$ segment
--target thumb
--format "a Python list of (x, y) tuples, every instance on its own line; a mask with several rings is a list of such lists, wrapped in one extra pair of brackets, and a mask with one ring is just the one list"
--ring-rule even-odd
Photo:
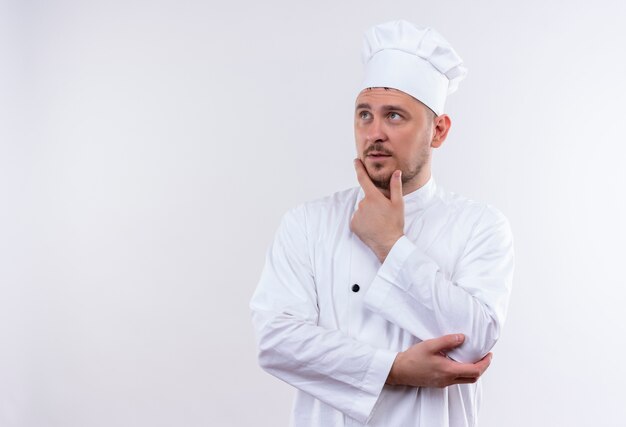
[(449, 351), (455, 348), (460, 346), (464, 341), (465, 337), (463, 334), (450, 334), (429, 340), (429, 346), (430, 350), (434, 353), (443, 352)]
[(390, 181), (390, 199), (392, 203), (396, 204), (403, 203), (403, 193), (401, 176), (402, 172), (401, 170), (396, 170), (392, 175)]

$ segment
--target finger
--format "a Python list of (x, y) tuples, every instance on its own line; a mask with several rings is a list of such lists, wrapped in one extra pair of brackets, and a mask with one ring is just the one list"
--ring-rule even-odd
[(456, 377), (452, 382), (452, 384), (464, 384), (475, 383), (478, 379), (478, 377)]
[(484, 357), (479, 361), (474, 364), (478, 370), (479, 368), (480, 375), (482, 375), (490, 365), (493, 357), (493, 353), (489, 353)]
[(454, 372), (457, 377), (474, 377), (478, 378), (484, 373), (491, 363), (492, 356), (491, 352), (484, 357), (476, 363), (470, 364), (455, 363), (452, 368)]
[(452, 334), (446, 335), (425, 341), (428, 345), (429, 349), (434, 353), (445, 352), (449, 351), (459, 346), (463, 343), (465, 338), (463, 334)]
[(371, 196), (381, 194), (371, 180), (363, 164), (360, 159), (355, 159), (354, 162), (356, 172), (358, 181), (367, 196)]
[(403, 196), (401, 174), (401, 170), (395, 170), (390, 179), (390, 200), (395, 204), (403, 204)]

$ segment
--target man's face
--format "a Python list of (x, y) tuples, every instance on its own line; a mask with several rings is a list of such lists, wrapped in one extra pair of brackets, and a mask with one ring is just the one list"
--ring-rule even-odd
[(434, 113), (414, 98), (399, 90), (380, 88), (364, 89), (357, 98), (354, 125), (357, 154), (363, 163), (373, 183), (382, 190), (389, 190), (389, 180), (394, 171), (398, 169), (402, 170), (402, 179), (405, 189), (411, 186), (430, 174), (431, 143), (434, 135), (433, 128)]

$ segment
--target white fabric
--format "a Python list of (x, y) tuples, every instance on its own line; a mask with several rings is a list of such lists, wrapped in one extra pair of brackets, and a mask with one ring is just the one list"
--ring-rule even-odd
[[(364, 194), (359, 186), (291, 209), (284, 216), (269, 250), (261, 278), (250, 304), (259, 347), (259, 363), (266, 371), (298, 388), (293, 410), (293, 426), (408, 426), (439, 427), (474, 426), (480, 401), (480, 383), (437, 388), (394, 387), (383, 385), (397, 353), (420, 341), (451, 333), (466, 334), (466, 342), (448, 356), (460, 361), (476, 361), (490, 350), (498, 338), (506, 314), (512, 280), (513, 262), (512, 236), (507, 219), (493, 207), (474, 202), (439, 188), (432, 177), (426, 185), (405, 196), (405, 235), (395, 243), (382, 266), (371, 250), (349, 229), (351, 217)], [(355, 283), (361, 287), (357, 293), (350, 290)]]
[(365, 76), (360, 90), (371, 87), (388, 87), (400, 90), (418, 99), (439, 115), (443, 113), (447, 95), (456, 91), (458, 84), (468, 74), (462, 60), (447, 41), (433, 29), (418, 26), (403, 20), (398, 20), (377, 25), (369, 29), (365, 34), (362, 50), (362, 58), (365, 65)]

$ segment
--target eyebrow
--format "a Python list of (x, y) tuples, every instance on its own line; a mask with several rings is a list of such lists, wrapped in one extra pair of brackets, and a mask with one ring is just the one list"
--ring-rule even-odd
[[(397, 111), (401, 112), (405, 114), (409, 114), (407, 110), (397, 105), (382, 105), (381, 108), (384, 111)], [(365, 103), (361, 103), (356, 106), (356, 110), (365, 109), (370, 110), (372, 109), (370, 105), (370, 104)]]

